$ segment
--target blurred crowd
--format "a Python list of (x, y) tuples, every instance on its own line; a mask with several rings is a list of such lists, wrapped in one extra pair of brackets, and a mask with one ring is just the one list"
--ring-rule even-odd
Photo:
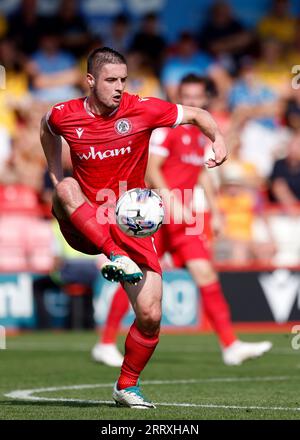
[[(129, 67), (127, 91), (142, 96), (156, 96), (176, 102), (179, 81), (187, 74), (192, 73), (211, 78), (213, 86), (208, 110), (213, 114), (225, 135), (230, 152), (228, 161), (212, 175), (218, 188), (220, 209), (223, 217), (224, 231), (215, 243), (215, 261), (233, 264), (262, 263), (280, 265), (300, 265), (300, 78), (297, 82), (297, 64), (300, 72), (300, 18), (290, 15), (289, 0), (273, 0), (270, 10), (252, 30), (247, 28), (238, 20), (227, 1), (215, 1), (207, 12), (207, 19), (198, 33), (182, 32), (175, 43), (169, 44), (163, 34), (159, 17), (152, 12), (141, 18), (139, 28), (133, 27), (129, 16), (123, 14), (113, 17), (106, 32), (92, 32), (78, 8), (76, 0), (61, 0), (55, 15), (41, 16), (37, 13), (37, 0), (23, 0), (17, 11), (9, 16), (0, 15), (0, 65), (5, 67), (5, 86), (0, 92), (0, 242), (3, 247), (7, 241), (7, 228), (11, 228), (13, 216), (17, 214), (35, 219), (50, 218), (49, 211), (52, 190), (39, 140), (40, 117), (55, 103), (81, 96), (88, 92), (85, 82), (86, 56), (96, 46), (109, 46), (126, 55)], [(67, 148), (64, 149), (65, 172), (71, 175), (71, 166)], [(20, 240), (28, 240), (23, 220)], [(41, 263), (41, 236), (47, 237), (41, 233), (39, 240), (39, 263)], [(6, 267), (0, 254), (0, 269)], [(8, 221), (4, 215), (12, 215)]]

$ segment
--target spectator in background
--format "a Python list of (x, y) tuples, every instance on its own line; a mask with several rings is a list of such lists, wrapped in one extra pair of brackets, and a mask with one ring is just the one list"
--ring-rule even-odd
[(286, 158), (276, 161), (275, 163), (270, 177), (272, 194), (275, 199), (284, 209), (287, 213), (292, 215), (300, 213), (299, 205), (300, 201), (300, 134), (299, 132), (293, 136), (288, 145)]
[[(229, 94), (229, 104), (232, 111), (240, 112), (240, 116), (254, 118), (262, 125), (274, 128), (275, 124), (274, 118), (275, 114), (272, 110), (276, 101), (276, 94), (268, 87), (260, 81), (256, 71), (255, 60), (251, 57), (246, 56), (241, 59), (240, 66), (239, 75), (232, 88)], [(245, 109), (249, 110), (243, 115), (240, 111)]]
[(127, 60), (129, 72), (126, 87), (127, 92), (132, 94), (136, 94), (142, 97), (152, 96), (160, 98), (162, 97), (162, 92), (159, 81), (157, 77), (154, 72), (152, 65), (142, 52), (136, 51), (130, 51), (127, 56)]
[(148, 13), (143, 19), (141, 25), (141, 29), (133, 38), (131, 46), (131, 49), (144, 53), (148, 58), (151, 62), (157, 72), (159, 71), (162, 59), (163, 52), (166, 46), (165, 40), (159, 31), (158, 16), (154, 13)]
[(240, 72), (238, 79), (233, 86), (229, 95), (229, 105), (232, 111), (232, 120), (236, 129), (242, 130), (241, 140), (242, 144), (241, 154), (244, 159), (252, 163), (258, 168), (259, 172), (262, 177), (267, 177), (271, 170), (276, 150), (286, 137), (285, 131), (281, 130), (278, 123), (278, 118), (281, 110), (278, 99), (275, 93), (261, 82), (258, 77), (255, 68), (255, 64), (252, 58), (246, 57), (241, 60)]
[(300, 87), (297, 89), (290, 89), (290, 94), (287, 98), (286, 103), (285, 101), (284, 115), (284, 119), (287, 126), (289, 128), (295, 131), (300, 131)]
[(196, 74), (200, 76), (204, 76), (210, 73), (214, 64), (213, 58), (204, 52), (198, 52), (196, 41), (190, 33), (182, 33), (175, 48), (175, 53), (166, 60), (162, 68), (161, 76), (161, 80), (166, 93), (170, 100), (174, 102), (177, 100), (177, 92), (178, 86), (183, 77), (191, 73)]
[(217, 123), (223, 135), (227, 134), (231, 127), (231, 115), (229, 110), (227, 97), (224, 93), (220, 93), (216, 86), (215, 82), (211, 78), (207, 78), (210, 84), (208, 87), (209, 97), (210, 97), (209, 104), (209, 111), (213, 116)]
[[(224, 260), (228, 263), (239, 266), (246, 265), (254, 261), (266, 264), (270, 264), (276, 248), (269, 225), (267, 218), (264, 214), (262, 200), (258, 192), (249, 186), (249, 179), (250, 175), (245, 166), (237, 161), (233, 162), (229, 161), (221, 172), (222, 182), (219, 198), (219, 208), (223, 216), (223, 234), (218, 240), (216, 247), (216, 257), (217, 261)], [(258, 218), (264, 222), (266, 234), (264, 234), (264, 241), (259, 243), (255, 240), (254, 229), (255, 223)]]
[(113, 20), (110, 28), (110, 32), (107, 36), (104, 41), (104, 46), (110, 47), (116, 50), (121, 53), (127, 53), (129, 48), (130, 38), (130, 23), (128, 17), (124, 14), (119, 14)]
[(299, 23), (300, 25), (300, 21), (298, 18), (298, 23), (295, 30), (294, 39), (289, 49), (288, 53), (288, 57), (289, 71), (291, 71), (291, 67), (295, 65), (299, 65), (300, 63), (300, 28)]
[(59, 39), (54, 30), (43, 35), (40, 40), (38, 51), (33, 54), (28, 64), (27, 68), (32, 80), (32, 93), (34, 98), (40, 101), (54, 103), (78, 97), (78, 90), (76, 87), (80, 80), (80, 73), (77, 67), (75, 58), (68, 52), (61, 50), (59, 46)]
[(238, 59), (249, 52), (251, 44), (253, 40), (253, 36), (233, 15), (230, 5), (224, 1), (217, 1), (212, 7), (209, 13), (209, 17), (204, 25), (199, 37), (199, 44), (201, 48), (210, 53), (233, 75), (236, 71)]
[(29, 101), (28, 84), (28, 78), (26, 73), (24, 70), (25, 58), (19, 51), (13, 40), (3, 39), (0, 43), (0, 65), (4, 66), (6, 74), (6, 82), (5, 89), (0, 91), (0, 124), (7, 132), (7, 134), (12, 140), (17, 130), (17, 113), (22, 108), (27, 105)]
[(39, 103), (35, 102), (31, 107), (29, 112), (27, 108), (21, 115), (22, 119), (14, 136), (11, 153), (6, 163), (1, 172), (0, 179), (0, 183), (8, 185), (20, 184), (34, 190), (36, 194), (40, 193), (42, 187), (44, 170), (46, 164), (40, 144), (39, 135), (39, 128), (41, 115), (45, 112), (45, 108)]
[(261, 41), (261, 50), (259, 59), (255, 66), (258, 79), (278, 96), (285, 94), (287, 89), (290, 88), (291, 76), (291, 69), (286, 58), (284, 51), (284, 46), (280, 40), (273, 38), (269, 38)]
[(229, 161), (223, 166), (228, 167), (226, 166), (232, 167), (236, 166), (242, 177), (241, 179), (246, 186), (250, 189), (256, 190), (260, 191), (264, 189), (266, 182), (259, 174), (257, 166), (250, 162), (244, 160), (241, 154), (241, 137), (239, 131), (235, 130), (232, 127), (227, 133), (226, 138), (225, 136), (227, 146), (229, 151)]
[(272, 8), (269, 14), (268, 14), (262, 19), (257, 28), (259, 37), (263, 39), (268, 38), (275, 38), (287, 45), (292, 43), (294, 39), (296, 28), (296, 20), (289, 12), (289, 0), (273, 0)]
[(22, 0), (20, 7), (16, 11), (9, 19), (8, 36), (16, 41), (22, 51), (27, 54), (33, 53), (37, 48), (39, 39), (41, 34), (47, 32), (56, 27), (56, 22), (54, 18), (50, 16), (39, 16), (37, 12), (37, 0)]
[(56, 22), (55, 27), (57, 30), (57, 34), (60, 35), (61, 41), (61, 47), (65, 50), (70, 52), (77, 57), (82, 56), (84, 53), (91, 37), (88, 32), (87, 26), (82, 16), (78, 12), (77, 6), (78, 2), (74, 0), (62, 0), (61, 3), (58, 15), (56, 18)]
[(0, 155), (0, 172), (1, 174), (6, 165), (11, 153), (11, 140), (8, 133), (7, 129), (3, 126), (2, 126), (0, 122), (0, 138), (1, 142)]
[(0, 14), (0, 38), (2, 38), (6, 35), (7, 29), (8, 25), (7, 27), (7, 22), (4, 16)]

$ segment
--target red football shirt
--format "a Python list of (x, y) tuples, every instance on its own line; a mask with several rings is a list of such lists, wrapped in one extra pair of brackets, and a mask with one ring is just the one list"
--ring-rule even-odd
[(118, 198), (119, 194), (119, 182), (127, 182), (127, 189), (138, 187), (145, 187), (144, 178), (148, 157), (149, 142), (152, 130), (158, 127), (176, 126), (182, 119), (182, 107), (156, 98), (141, 98), (135, 95), (124, 93), (119, 107), (107, 116), (100, 116), (87, 111), (87, 98), (76, 99), (55, 105), (50, 111), (47, 118), (49, 129), (55, 134), (63, 136), (70, 148), (74, 177), (79, 183), (85, 195), (93, 202), (97, 202), (97, 192), (102, 189), (112, 189)]
[(204, 155), (205, 147), (207, 143), (207, 139), (197, 127), (193, 125), (181, 125), (174, 129), (162, 128), (155, 130), (152, 135), (150, 143), (150, 152), (165, 157), (165, 160), (162, 166), (162, 172), (167, 184), (170, 189), (178, 188), (182, 191), (185, 189), (193, 189), (197, 183), (199, 175), (204, 165)]

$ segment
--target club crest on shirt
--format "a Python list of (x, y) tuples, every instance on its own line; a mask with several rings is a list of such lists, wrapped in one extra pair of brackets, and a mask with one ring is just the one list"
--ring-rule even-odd
[(114, 126), (117, 133), (121, 135), (124, 135), (130, 133), (132, 129), (132, 125), (130, 121), (127, 119), (120, 119), (116, 121), (115, 126)]

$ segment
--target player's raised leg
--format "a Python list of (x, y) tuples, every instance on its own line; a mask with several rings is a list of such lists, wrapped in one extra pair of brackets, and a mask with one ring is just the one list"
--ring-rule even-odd
[[(66, 177), (57, 184), (54, 191), (53, 200), (53, 211), (58, 220), (64, 222), (69, 221), (75, 228), (82, 235), (93, 245), (94, 249), (92, 252), (87, 252), (86, 247), (83, 251), (87, 253), (104, 253), (107, 257), (103, 256), (99, 261), (99, 266), (105, 278), (111, 281), (117, 281), (126, 280), (133, 283), (137, 282), (142, 278), (142, 273), (139, 267), (129, 258), (127, 253), (118, 246), (111, 237), (110, 232), (109, 224), (100, 224), (97, 220), (97, 209), (101, 209), (101, 207), (96, 207), (91, 204), (84, 195), (77, 181), (71, 177)], [(71, 239), (64, 234), (69, 243)], [(71, 246), (74, 246), (74, 240), (72, 240)]]
[(99, 253), (103, 252), (105, 255), (110, 256), (111, 253), (123, 255), (127, 255), (121, 248), (114, 243), (109, 233), (109, 227), (108, 223), (102, 225), (98, 223), (96, 216), (97, 212), (97, 208), (91, 204), (83, 194), (79, 184), (73, 177), (66, 177), (57, 184), (54, 191), (53, 200), (53, 210), (58, 220), (69, 220), (73, 225), (79, 231), (99, 249)]
[(128, 295), (136, 315), (136, 318), (130, 329), (125, 342), (125, 354), (120, 376), (114, 387), (113, 397), (117, 404), (134, 408), (154, 408), (153, 403), (146, 399), (141, 392), (139, 385), (139, 377), (153, 353), (159, 341), (159, 335), (161, 314), (162, 286), (161, 275), (146, 268), (143, 268), (144, 276), (142, 280), (136, 287), (125, 283), (124, 287)]
[(240, 341), (236, 336), (233, 328), (228, 305), (225, 300), (221, 285), (212, 264), (209, 260), (201, 259), (188, 260), (186, 265), (200, 290), (204, 309), (219, 339), (222, 351), (223, 362), (227, 365), (239, 365), (245, 360), (258, 357), (271, 349), (272, 343), (268, 341), (256, 343), (249, 343)]

